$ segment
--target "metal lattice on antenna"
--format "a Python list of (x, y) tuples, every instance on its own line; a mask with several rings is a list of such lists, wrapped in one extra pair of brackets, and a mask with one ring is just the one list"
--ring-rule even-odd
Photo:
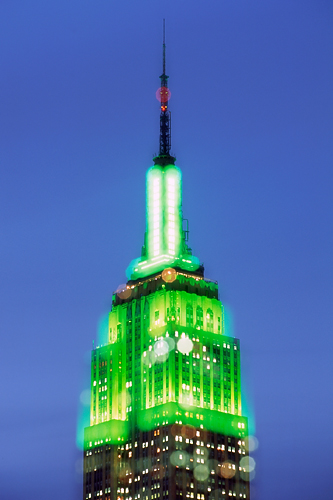
[(170, 164), (174, 164), (175, 158), (170, 155), (171, 143), (171, 114), (168, 108), (168, 102), (171, 96), (171, 93), (168, 87), (168, 77), (166, 74), (166, 59), (165, 55), (166, 51), (165, 36), (165, 21), (163, 18), (163, 72), (160, 77), (161, 81), (161, 85), (156, 94), (157, 99), (161, 103), (160, 110), (160, 127), (159, 150), (159, 155), (153, 159), (156, 164), (163, 165)]

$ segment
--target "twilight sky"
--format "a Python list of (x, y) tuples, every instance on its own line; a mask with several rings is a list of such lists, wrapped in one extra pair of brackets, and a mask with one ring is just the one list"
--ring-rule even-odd
[(230, 332), (241, 340), (243, 393), (260, 446), (253, 456), (257, 464), (251, 500), (327, 499), (332, 497), (333, 398), (332, 257), (333, 251), (332, 210), (333, 104), (333, 3), (329, 0), (171, 0), (167, 1), (61, 0), (2, 0), (0, 4), (0, 208), (1, 364), (0, 463), (1, 497), (7, 500), (81, 500), (81, 454), (76, 445), (77, 424), (83, 408), (79, 395), (89, 387), (89, 352), (110, 307), (112, 293), (125, 279), (125, 270), (131, 260), (140, 254), (145, 224), (145, 173), (158, 149), (159, 105), (155, 97), (161, 71), (162, 18), (166, 17), (167, 71), (172, 97), (172, 150), (183, 173), (183, 214), (190, 222), (190, 247), (205, 264), (206, 276), (219, 282), (221, 299), (230, 317)]

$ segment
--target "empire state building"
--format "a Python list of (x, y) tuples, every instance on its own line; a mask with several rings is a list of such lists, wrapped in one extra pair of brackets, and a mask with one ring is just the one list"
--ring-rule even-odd
[(224, 309), (218, 297), (218, 283), (204, 277), (204, 268), (188, 246), (188, 225), (182, 214), (182, 175), (171, 153), (171, 115), (169, 109), (170, 92), (165, 67), (165, 42), (163, 39), (163, 71), (159, 88), (156, 95), (160, 104), (160, 124), (159, 153), (146, 175), (146, 229), (140, 257), (132, 261), (127, 270), (127, 283), (113, 294), (109, 323), (108, 343), (93, 349), (91, 357), (91, 397), (90, 426), (84, 430), (84, 476), (83, 499), (120, 500), (220, 500), (232, 497), (250, 499), (248, 472), (246, 468), (248, 426), (246, 417), (242, 415), (239, 340), (226, 335)]

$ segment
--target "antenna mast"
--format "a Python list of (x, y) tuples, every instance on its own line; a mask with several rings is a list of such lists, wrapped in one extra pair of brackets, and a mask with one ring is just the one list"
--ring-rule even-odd
[(154, 160), (155, 164), (163, 165), (170, 164), (174, 164), (175, 158), (170, 155), (171, 143), (171, 114), (168, 108), (168, 102), (171, 96), (171, 93), (168, 87), (168, 77), (166, 74), (166, 59), (165, 55), (166, 51), (165, 36), (165, 19), (163, 19), (163, 72), (160, 77), (161, 81), (161, 85), (156, 94), (157, 99), (161, 102), (160, 111), (160, 127), (159, 150), (159, 155)]
[(165, 19), (163, 19), (163, 75), (165, 75)]

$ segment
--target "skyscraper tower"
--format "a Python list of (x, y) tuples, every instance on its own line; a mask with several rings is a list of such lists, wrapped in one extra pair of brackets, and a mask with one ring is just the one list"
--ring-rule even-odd
[(247, 418), (242, 416), (239, 339), (225, 335), (224, 308), (219, 300), (217, 283), (204, 277), (204, 268), (188, 246), (188, 226), (184, 224), (182, 212), (182, 185), (181, 172), (171, 154), (171, 116), (168, 105), (171, 94), (165, 69), (165, 37), (163, 34), (163, 72), (160, 77), (161, 85), (156, 94), (160, 104), (160, 131), (159, 152), (146, 176), (146, 231), (140, 259), (134, 259), (127, 270), (128, 282), (113, 294), (111, 311), (109, 315), (109, 338), (107, 344), (93, 349), (91, 363), (91, 399), (90, 426), (84, 430), (84, 499), (123, 500), (184, 500), (188, 498), (199, 500), (219, 500), (231, 497), (250, 499), (246, 463)]

